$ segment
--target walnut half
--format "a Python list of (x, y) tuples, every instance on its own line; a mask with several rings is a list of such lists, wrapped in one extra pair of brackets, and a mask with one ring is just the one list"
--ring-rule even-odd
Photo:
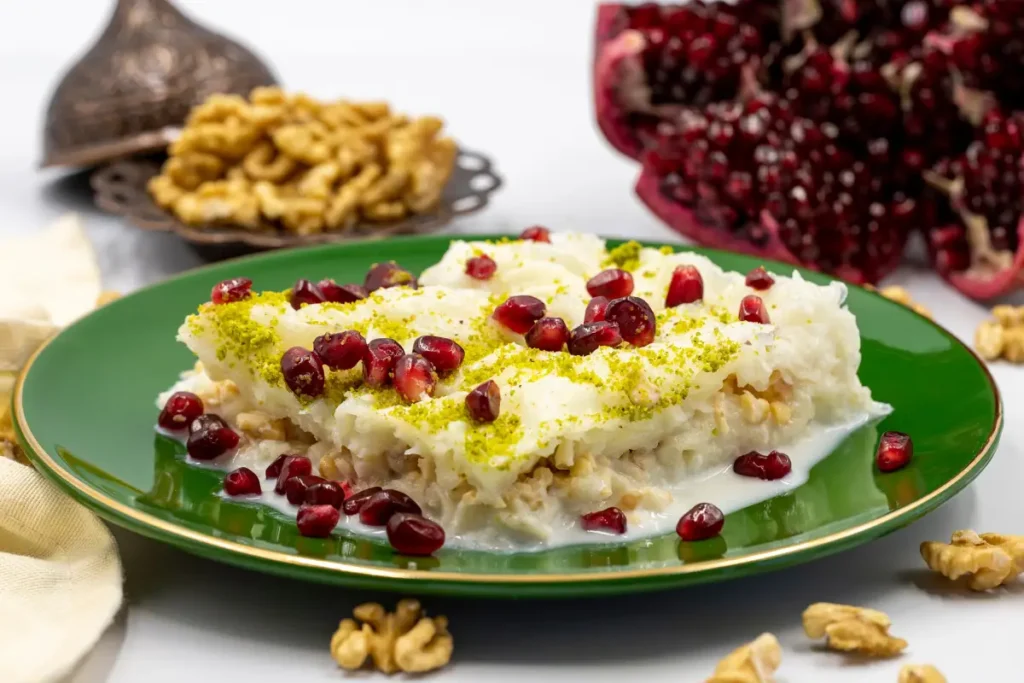
[(1024, 569), (1024, 536), (1013, 536), (990, 533), (978, 534), (970, 529), (953, 532), (951, 543), (927, 542), (921, 544), (920, 553), (929, 568), (954, 581), (968, 575), (967, 585), (971, 590), (984, 591), (1003, 585), (1015, 579)]
[(928, 665), (906, 665), (899, 672), (898, 683), (947, 683), (947, 679), (934, 666)]
[(774, 683), (774, 674), (781, 662), (781, 647), (775, 636), (765, 632), (753, 641), (736, 649), (720, 661), (711, 677), (705, 683)]
[(359, 670), (370, 659), (376, 669), (388, 675), (399, 671), (407, 673), (422, 673), (443, 667), (449, 662), (453, 649), (453, 640), (447, 629), (447, 619), (443, 617), (428, 618), (424, 614), (419, 601), (406, 599), (399, 602), (394, 613), (388, 613), (377, 603), (361, 604), (353, 610), (354, 619), (343, 619), (332, 638), (330, 646), (331, 653), (338, 665), (347, 670)]
[(831, 649), (884, 657), (893, 656), (908, 647), (905, 640), (891, 636), (888, 632), (891, 622), (885, 613), (870, 609), (830, 603), (816, 603), (807, 608), (803, 614), (803, 624), (805, 632), (810, 638), (827, 638), (827, 646)]

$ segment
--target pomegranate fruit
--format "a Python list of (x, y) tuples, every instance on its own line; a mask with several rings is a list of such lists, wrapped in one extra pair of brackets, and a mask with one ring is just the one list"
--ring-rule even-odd
[(592, 297), (585, 310), (584, 322), (588, 323), (605, 321), (606, 310), (609, 303), (609, 298), (602, 296)]
[(258, 476), (251, 469), (244, 467), (240, 467), (228, 473), (225, 478), (223, 485), (224, 492), (228, 495), (234, 497), (248, 495), (259, 495), (262, 491), (261, 484)]
[(563, 350), (569, 339), (569, 329), (562, 318), (545, 317), (538, 320), (525, 336), (527, 346), (541, 350), (555, 352)]
[(579, 356), (588, 355), (601, 346), (607, 346), (614, 347), (619, 345), (622, 341), (621, 333), (615, 323), (606, 322), (585, 323), (578, 326), (571, 331), (568, 346), (570, 354)]
[(221, 417), (212, 413), (199, 416), (189, 425), (189, 435), (186, 442), (186, 450), (193, 459), (200, 460), (212, 460), (235, 448), (240, 440), (239, 435), (231, 429)]
[(280, 363), (282, 374), (285, 382), (291, 391), (296, 394), (311, 397), (316, 397), (323, 394), (325, 386), (325, 375), (322, 360), (316, 352), (299, 347), (292, 347), (283, 354)]
[(362, 334), (355, 330), (350, 330), (337, 333), (327, 333), (318, 337), (314, 341), (313, 349), (325, 366), (338, 370), (347, 370), (352, 368), (361, 361), (367, 351), (367, 343)]
[(484, 254), (467, 259), (465, 270), (466, 275), (474, 279), (484, 281), (491, 279), (497, 270), (497, 264), (492, 258)]
[(158, 424), (161, 428), (171, 431), (186, 429), (194, 420), (204, 413), (204, 405), (202, 401), (195, 393), (180, 391), (173, 394), (169, 397), (158, 417)]
[(544, 316), (546, 309), (544, 302), (537, 298), (529, 295), (514, 295), (495, 308), (492, 317), (498, 324), (517, 334), (526, 334), (540, 318)]
[(581, 523), (584, 530), (589, 531), (597, 531), (616, 534), (622, 534), (626, 533), (627, 525), (626, 517), (622, 510), (616, 507), (610, 507), (603, 510), (585, 514), (581, 516)]
[(601, 296), (611, 299), (621, 298), (631, 294), (634, 287), (634, 282), (631, 274), (627, 271), (619, 269), (609, 269), (597, 274), (586, 283), (587, 290), (592, 297)]
[(344, 501), (342, 508), (345, 514), (351, 516), (359, 513), (362, 507), (373, 495), (382, 490), (382, 487), (370, 487), (353, 494)]
[(654, 312), (648, 303), (639, 297), (627, 296), (611, 301), (608, 305), (605, 318), (607, 322), (613, 324), (617, 327), (622, 339), (633, 346), (642, 347), (653, 342), (656, 332), (656, 320)]
[(719, 535), (724, 527), (724, 515), (718, 507), (710, 503), (700, 503), (694, 506), (681, 517), (676, 528), (677, 533), (683, 541), (696, 541), (705, 540)]
[(464, 349), (455, 341), (445, 337), (427, 335), (416, 338), (413, 348), (413, 352), (422, 356), (432, 363), (437, 372), (450, 372), (456, 370), (463, 362), (465, 355)]
[(388, 541), (395, 550), (403, 555), (416, 556), (428, 556), (441, 548), (445, 540), (445, 533), (442, 527), (436, 523), (418, 514), (400, 512), (392, 515), (387, 523), (386, 530)]
[(436, 370), (429, 360), (416, 353), (402, 355), (395, 363), (393, 380), (396, 391), (408, 402), (417, 402), (434, 394), (438, 379)]
[(1022, 127), (1024, 105), (1024, 3), (1014, 0), (841, 0), (729, 3), (703, 1), (675, 4), (601, 5), (597, 18), (593, 88), (598, 125), (614, 148), (642, 162), (635, 190), (653, 212), (675, 230), (700, 243), (808, 267), (857, 283), (877, 283), (900, 263), (907, 240), (914, 232), (924, 235), (934, 267), (953, 287), (973, 298), (988, 299), (1024, 286), (1024, 197)]
[(669, 285), (666, 297), (665, 305), (669, 308), (696, 302), (703, 299), (704, 289), (703, 279), (698, 269), (691, 265), (683, 265), (674, 269)]
[(418, 286), (416, 278), (409, 272), (394, 262), (387, 262), (373, 265), (367, 273), (364, 283), (365, 290), (370, 293), (382, 288), (387, 288), (399, 286), (408, 286), (414, 288)]
[(410, 496), (393, 489), (384, 489), (368, 497), (360, 507), (359, 511), (360, 521), (368, 526), (382, 526), (386, 525), (391, 516), (397, 513), (409, 513), (418, 515), (423, 513), (420, 507)]
[(252, 285), (252, 281), (247, 278), (232, 278), (219, 283), (212, 288), (211, 295), (211, 302), (219, 305), (248, 299), (251, 295)]
[(472, 418), (478, 422), (492, 422), (497, 419), (500, 413), (501, 394), (499, 386), (492, 380), (488, 380), (468, 393), (465, 400), (467, 410)]
[(906, 466), (913, 457), (913, 444), (909, 435), (894, 431), (886, 431), (880, 438), (876, 454), (876, 463), (879, 470), (883, 472), (890, 472), (898, 470)]
[(763, 454), (753, 451), (736, 458), (733, 465), (733, 471), (742, 476), (757, 478), (770, 481), (783, 478), (791, 472), (792, 467), (790, 458), (785, 454), (774, 450), (767, 454)]
[(325, 301), (335, 303), (352, 303), (366, 298), (368, 294), (364, 286), (353, 284), (338, 285), (334, 280), (329, 278), (319, 281), (316, 286), (324, 297)]
[(527, 228), (521, 233), (520, 238), (522, 240), (547, 243), (551, 243), (550, 234), (550, 230), (541, 226), (534, 226)]
[(383, 338), (370, 341), (362, 361), (364, 382), (373, 387), (384, 387), (392, 381), (395, 365), (400, 357), (404, 355), (404, 349), (397, 341), (387, 338)]
[(299, 509), (296, 521), (299, 533), (303, 536), (315, 538), (328, 538), (340, 519), (340, 513), (336, 508), (330, 505), (304, 505)]
[(290, 303), (293, 309), (297, 310), (306, 305), (312, 305), (322, 303), (326, 300), (323, 294), (316, 285), (306, 279), (299, 279), (292, 287), (290, 295)]

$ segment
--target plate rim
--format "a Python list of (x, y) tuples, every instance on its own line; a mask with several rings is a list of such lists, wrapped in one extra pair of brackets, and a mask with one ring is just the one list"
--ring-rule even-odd
[[(208, 557), (214, 551), (223, 551), (229, 556), (226, 561), (282, 573), (287, 567), (304, 572), (322, 572), (356, 579), (418, 583), (451, 583), (471, 586), (520, 584), (541, 585), (580, 584), (602, 585), (633, 580), (665, 579), (751, 566), (752, 572), (768, 570), (771, 563), (795, 564), (802, 555), (823, 548), (844, 549), (849, 542), (864, 535), (867, 542), (915, 520), (965, 488), (977, 476), (992, 457), (1002, 431), (1004, 415), (1001, 393), (985, 361), (946, 327), (906, 307), (906, 312), (922, 318), (965, 350), (982, 371), (994, 399), (994, 418), (986, 440), (968, 464), (939, 488), (905, 506), (868, 521), (811, 540), (737, 556), (660, 567), (614, 571), (532, 574), (474, 573), (368, 566), (341, 560), (330, 560), (256, 547), (186, 528), (122, 503), (72, 476), (37, 440), (24, 415), (23, 397), (26, 380), (36, 360), (54, 340), (76, 327), (78, 320), (51, 337), (35, 350), (20, 371), (13, 390), (14, 428), (29, 458), (46, 475), (86, 507), (117, 524), (144, 535)], [(194, 268), (145, 286), (110, 304), (116, 306), (131, 296), (223, 266), (311, 251), (342, 250), (376, 240), (363, 239), (337, 244), (327, 244), (242, 256)], [(397, 237), (393, 241), (416, 242), (450, 240), (495, 240), (516, 237), (503, 234), (442, 234)], [(690, 244), (635, 240), (643, 244), (695, 250), (700, 254), (735, 256), (733, 252)], [(806, 273), (806, 269), (765, 258), (764, 265)], [(827, 276), (892, 304), (876, 291)], [(629, 241), (623, 238), (598, 236), (609, 241)]]

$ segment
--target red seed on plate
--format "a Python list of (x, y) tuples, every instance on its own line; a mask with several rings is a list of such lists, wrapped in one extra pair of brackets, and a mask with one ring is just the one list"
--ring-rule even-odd
[(467, 260), (464, 273), (474, 279), (484, 281), (491, 279), (497, 270), (497, 264), (491, 257), (485, 254), (481, 254), (473, 257)]
[(427, 397), (433, 396), (438, 379), (436, 371), (430, 361), (418, 354), (412, 353), (401, 356), (396, 362), (394, 369), (394, 385), (397, 392), (406, 400), (410, 402), (417, 402)]
[(603, 296), (609, 299), (614, 299), (629, 296), (635, 287), (632, 275), (628, 271), (612, 268), (597, 274), (586, 283), (586, 287), (591, 296)]
[(452, 340), (444, 337), (429, 335), (425, 335), (416, 339), (413, 346), (413, 352), (418, 354), (430, 361), (438, 372), (449, 372), (455, 370), (462, 364), (465, 354), (464, 350), (459, 344)]
[(890, 472), (898, 470), (908, 465), (913, 456), (913, 443), (911, 437), (904, 433), (893, 431), (886, 431), (881, 437), (878, 444), (876, 455), (876, 462), (879, 470), (883, 472)]
[(770, 318), (763, 300), (758, 295), (748, 295), (741, 300), (738, 316), (740, 320), (750, 322), (764, 324), (770, 323)]
[(526, 346), (537, 349), (554, 352), (563, 350), (569, 339), (569, 331), (564, 321), (560, 318), (545, 317), (538, 320), (525, 336)]
[(763, 266), (758, 266), (749, 272), (746, 277), (745, 282), (747, 286), (760, 291), (768, 290), (775, 282), (774, 278), (768, 273)]
[(296, 521), (299, 533), (303, 536), (317, 538), (328, 538), (340, 519), (340, 513), (336, 508), (330, 505), (304, 505), (299, 509)]
[(420, 506), (409, 496), (399, 491), (392, 489), (385, 489), (370, 496), (361, 506), (359, 510), (360, 522), (370, 526), (385, 526), (392, 515), (401, 512), (416, 514), (423, 514)]
[(629, 296), (611, 301), (606, 310), (605, 321), (617, 325), (620, 334), (625, 341), (634, 346), (641, 347), (648, 345), (654, 341), (656, 330), (656, 319), (653, 310), (646, 301), (638, 297)]
[(280, 365), (285, 383), (294, 394), (312, 397), (323, 395), (325, 384), (325, 375), (322, 360), (316, 352), (296, 346), (289, 349), (282, 355)]
[(240, 467), (227, 474), (223, 483), (223, 488), (226, 494), (230, 496), (259, 495), (262, 491), (259, 477), (251, 469), (244, 467)]
[(299, 310), (304, 305), (312, 305), (322, 303), (326, 300), (323, 294), (313, 283), (306, 279), (299, 279), (292, 288), (290, 296), (290, 303), (293, 309)]
[(191, 424), (189, 428), (190, 433), (186, 443), (186, 450), (191, 457), (197, 460), (212, 460), (235, 448), (238, 444), (240, 439), (238, 434), (232, 430), (220, 416), (211, 413), (197, 417)]
[(394, 340), (387, 338), (370, 340), (363, 358), (363, 374), (364, 382), (373, 387), (384, 387), (392, 381), (395, 365), (399, 358), (404, 354), (404, 350), (400, 344)]
[(625, 534), (627, 527), (627, 522), (626, 517), (622, 510), (616, 507), (610, 507), (603, 510), (582, 515), (581, 518), (582, 527), (587, 531), (596, 531), (607, 532), (617, 534)]
[(592, 297), (586, 308), (584, 319), (584, 323), (601, 322), (605, 321), (606, 312), (609, 302), (609, 298), (602, 296)]
[(671, 278), (666, 297), (665, 306), (670, 308), (685, 304), (693, 303), (702, 300), (704, 295), (704, 282), (698, 269), (691, 265), (683, 265), (675, 268)]
[(286, 463), (294, 456), (287, 454), (281, 454), (265, 469), (265, 477), (268, 479), (274, 479), (278, 478), (285, 463)]
[(445, 533), (442, 527), (418, 514), (404, 513), (396, 513), (388, 520), (386, 530), (389, 543), (400, 554), (412, 556), (429, 556), (443, 546), (445, 539)]
[(380, 289), (401, 286), (416, 288), (418, 284), (416, 279), (411, 273), (392, 261), (390, 262), (374, 264), (367, 273), (364, 283), (365, 289), (370, 293)]
[(158, 425), (162, 428), (170, 431), (185, 430), (194, 420), (203, 414), (204, 408), (202, 400), (193, 392), (176, 392), (169, 397), (158, 418)]
[(345, 484), (343, 483), (327, 480), (323, 480), (314, 483), (306, 488), (304, 502), (309, 505), (314, 505), (327, 504), (340, 509), (346, 498)]
[(698, 503), (682, 516), (677, 525), (676, 530), (681, 539), (685, 541), (697, 541), (711, 538), (720, 534), (724, 525), (724, 515), (718, 507), (710, 503)]
[(365, 288), (361, 285), (353, 284), (338, 285), (333, 279), (328, 278), (320, 281), (317, 285), (318, 288), (327, 302), (347, 304), (367, 298), (368, 294)]
[(277, 479), (275, 486), (275, 493), (284, 495), (286, 492), (286, 487), (289, 480), (294, 477), (311, 475), (312, 471), (312, 465), (310, 459), (304, 456), (291, 456), (283, 465)]
[(251, 297), (252, 281), (247, 278), (232, 278), (221, 282), (212, 287), (211, 296), (212, 303), (220, 305), (244, 300)]
[(347, 497), (343, 504), (343, 510), (345, 514), (351, 516), (359, 513), (363, 505), (375, 494), (382, 491), (381, 487), (376, 486), (367, 488), (358, 492), (354, 493)]
[(618, 328), (615, 324), (608, 322), (596, 322), (594, 323), (585, 323), (576, 327), (571, 331), (568, 346), (569, 353), (579, 356), (588, 355), (601, 346), (608, 346), (613, 347), (617, 346), (623, 341)]
[(551, 234), (549, 229), (541, 226), (533, 226), (526, 229), (521, 233), (520, 238), (522, 240), (547, 243), (551, 242), (550, 236)]
[(335, 333), (327, 333), (318, 337), (314, 341), (313, 350), (320, 358), (323, 364), (335, 370), (347, 370), (352, 368), (362, 360), (366, 353), (367, 345), (365, 338), (356, 329)]
[(473, 419), (478, 422), (493, 422), (500, 414), (501, 395), (499, 386), (492, 380), (488, 380), (477, 387), (467, 394), (465, 401), (468, 412)]
[(499, 324), (517, 334), (524, 334), (529, 331), (536, 322), (545, 315), (546, 309), (544, 302), (535, 297), (527, 295), (515, 295), (507, 299), (494, 310), (492, 317)]
[(736, 458), (733, 465), (734, 472), (742, 476), (757, 478), (770, 481), (780, 479), (788, 475), (791, 471), (791, 459), (785, 454), (774, 450), (767, 454), (752, 451)]
[(308, 474), (307, 475), (293, 476), (288, 478), (285, 483), (284, 490), (284, 494), (289, 502), (295, 505), (300, 505), (305, 501), (307, 490), (315, 484), (325, 481), (323, 478), (316, 475)]

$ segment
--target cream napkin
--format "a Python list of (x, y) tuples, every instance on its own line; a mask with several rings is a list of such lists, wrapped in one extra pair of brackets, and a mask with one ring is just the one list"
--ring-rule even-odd
[(25, 464), (15, 442), (9, 411), (13, 380), (29, 356), (51, 334), (104, 301), (95, 255), (77, 217), (68, 215), (40, 234), (0, 241), (0, 683), (48, 683), (65, 677), (98, 639), (118, 611), (122, 598), (122, 572), (113, 537), (98, 519)]

